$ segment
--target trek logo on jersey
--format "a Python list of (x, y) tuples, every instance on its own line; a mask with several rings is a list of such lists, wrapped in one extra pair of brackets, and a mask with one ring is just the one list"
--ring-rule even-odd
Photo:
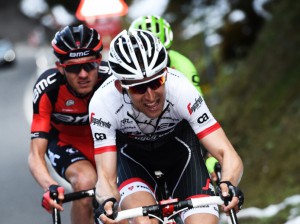
[(208, 119), (209, 121), (209, 116), (205, 113), (201, 115), (197, 120), (198, 123), (201, 124), (207, 121)]
[(132, 124), (130, 123), (134, 122), (129, 120), (131, 119), (125, 118), (119, 122), (121, 122), (121, 127), (125, 126), (127, 124)]
[(91, 124), (96, 125), (101, 127), (105, 127), (109, 129), (110, 129), (111, 125), (110, 122), (106, 122), (102, 120), (102, 118), (99, 119), (95, 118), (94, 117), (95, 113), (91, 113), (91, 117), (90, 122)]
[(107, 139), (106, 135), (103, 133), (95, 133), (94, 136), (96, 140), (101, 141)]
[(60, 123), (60, 122), (64, 124), (71, 125), (77, 125), (88, 124), (88, 115), (72, 115), (56, 113), (53, 113), (52, 115), (54, 119), (54, 122)]
[(167, 129), (171, 128), (175, 126), (175, 123), (164, 123), (160, 124), (159, 126), (157, 126), (156, 130), (158, 131), (163, 129)]
[(33, 103), (37, 103), (36, 102), (39, 96), (42, 92), (44, 90), (50, 85), (54, 83), (57, 79), (53, 79), (53, 77), (57, 74), (53, 74), (51, 75), (46, 78), (41, 80), (36, 84), (34, 89), (33, 92)]
[(201, 105), (203, 101), (203, 99), (200, 95), (198, 99), (195, 99), (195, 101), (193, 105), (191, 107), (191, 103), (188, 104), (187, 107), (188, 110), (190, 115), (198, 109)]

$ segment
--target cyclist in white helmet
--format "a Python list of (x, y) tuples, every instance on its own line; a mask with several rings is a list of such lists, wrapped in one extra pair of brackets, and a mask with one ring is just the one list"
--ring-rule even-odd
[[(219, 186), (219, 192), (222, 197), (232, 197), (229, 205), (222, 207), (227, 212), (234, 207), (237, 211), (243, 203), (243, 194), (237, 186), (242, 176), (243, 170), (243, 162), (229, 141), (220, 125), (210, 112), (203, 98), (192, 84), (177, 70), (167, 67), (167, 51), (160, 41), (150, 31), (136, 30), (128, 31), (124, 30), (113, 39), (110, 45), (109, 62), (113, 75), (105, 81), (92, 97), (89, 107), (90, 124), (94, 141), (95, 159), (97, 171), (96, 198), (100, 205), (96, 212), (96, 221), (100, 219), (104, 223), (114, 223), (113, 219), (117, 213), (118, 203), (121, 210), (154, 204), (157, 185), (154, 175), (154, 171), (159, 170), (164, 173), (172, 197), (182, 200), (192, 197), (215, 196), (215, 190), (207, 171), (203, 157), (199, 149), (200, 142), (205, 145), (208, 151), (219, 160), (222, 166), (222, 180)], [(210, 205), (185, 211), (181, 215), (185, 223), (209, 224), (218, 224), (218, 205)], [(133, 223), (158, 223), (153, 219), (149, 220), (147, 216), (132, 219)]]
[[(163, 18), (159, 16), (155, 15), (148, 15), (146, 16), (142, 16), (136, 19), (131, 23), (130, 28), (146, 30), (150, 31), (158, 37), (163, 44), (167, 50), (168, 54), (168, 62), (167, 66), (175, 69), (179, 71), (185, 75), (188, 80), (194, 85), (201, 95), (203, 95), (200, 85), (200, 76), (197, 71), (197, 70), (192, 61), (177, 51), (171, 49), (173, 42), (173, 33), (170, 24)], [(209, 172), (213, 180), (217, 182), (217, 176), (215, 172), (215, 166), (218, 161), (208, 153), (207, 154), (205, 148), (203, 153), (206, 153), (206, 165)]]

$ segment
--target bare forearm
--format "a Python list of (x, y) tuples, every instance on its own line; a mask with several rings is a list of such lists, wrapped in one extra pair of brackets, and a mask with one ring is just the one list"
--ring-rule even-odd
[(221, 181), (230, 181), (233, 185), (237, 185), (240, 181), (243, 173), (243, 164), (241, 159), (230, 142), (222, 129), (219, 129), (204, 138), (202, 142), (209, 152), (220, 162), (222, 169), (222, 174)]
[(47, 190), (49, 186), (53, 184), (57, 184), (57, 182), (50, 176), (45, 159), (37, 158), (36, 156), (30, 155), (29, 154), (28, 162), (30, 171), (32, 175), (40, 186), (45, 190)]
[(118, 190), (117, 185), (115, 181), (110, 181), (101, 179), (99, 180), (98, 178), (98, 181), (96, 185), (96, 198), (99, 203), (102, 203), (107, 199), (112, 197), (117, 199), (118, 202), (120, 199), (120, 195)]
[(100, 154), (95, 156), (95, 160), (97, 169), (98, 179), (96, 186), (96, 198), (99, 203), (101, 203), (105, 200), (112, 197), (116, 198), (119, 202), (120, 196), (117, 185), (117, 169), (116, 152), (108, 152), (106, 153)]
[(40, 186), (45, 190), (47, 190), (49, 186), (53, 184), (57, 184), (57, 183), (50, 175), (47, 166), (45, 158), (45, 155), (48, 141), (44, 139), (33, 139), (31, 143), (30, 154), (29, 152), (28, 162), (29, 168), (32, 175)]
[(228, 155), (225, 155), (221, 164), (222, 170), (222, 176), (221, 180), (224, 181), (230, 181), (233, 185), (237, 186), (239, 183), (242, 177), (243, 173), (243, 164), (241, 158), (235, 152)]

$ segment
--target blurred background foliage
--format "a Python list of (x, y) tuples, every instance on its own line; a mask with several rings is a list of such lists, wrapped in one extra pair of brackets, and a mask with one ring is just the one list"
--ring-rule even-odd
[(247, 196), (246, 205), (265, 206), (271, 203), (278, 203), (288, 196), (299, 193), (300, 189), (299, 185), (300, 177), (296, 174), (300, 167), (299, 158), (300, 152), (298, 148), (300, 141), (300, 62), (300, 53), (299, 49), (300, 39), (300, 33), (297, 28), (300, 17), (300, 5), (291, 0), (277, 1), (272, 8), (272, 19), (264, 24), (247, 56), (236, 63), (234, 72), (228, 76), (222, 69), (214, 85), (214, 93), (208, 97), (216, 103), (214, 108), (229, 136), (243, 158), (245, 165), (245, 173), (241, 185)]

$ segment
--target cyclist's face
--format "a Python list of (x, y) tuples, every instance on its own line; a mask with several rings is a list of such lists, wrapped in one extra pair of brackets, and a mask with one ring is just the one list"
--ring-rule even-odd
[(139, 111), (143, 113), (150, 118), (156, 118), (162, 113), (164, 105), (165, 99), (165, 84), (161, 85), (161, 86), (154, 90), (152, 88), (148, 87), (146, 91), (143, 94), (135, 93), (128, 91), (127, 91), (130, 97), (134, 107)]
[[(97, 83), (98, 79), (98, 67), (100, 63), (101, 59), (100, 60), (95, 62), (96, 57), (87, 57), (83, 58), (73, 59), (65, 61), (64, 61), (63, 65), (61, 64), (57, 64), (57, 66), (59, 70), (63, 75), (64, 73), (68, 83), (71, 87), (72, 87), (75, 92), (80, 95), (85, 95), (89, 94)], [(82, 66), (79, 65), (85, 63), (89, 63)], [(77, 70), (76, 68), (77, 65)]]

